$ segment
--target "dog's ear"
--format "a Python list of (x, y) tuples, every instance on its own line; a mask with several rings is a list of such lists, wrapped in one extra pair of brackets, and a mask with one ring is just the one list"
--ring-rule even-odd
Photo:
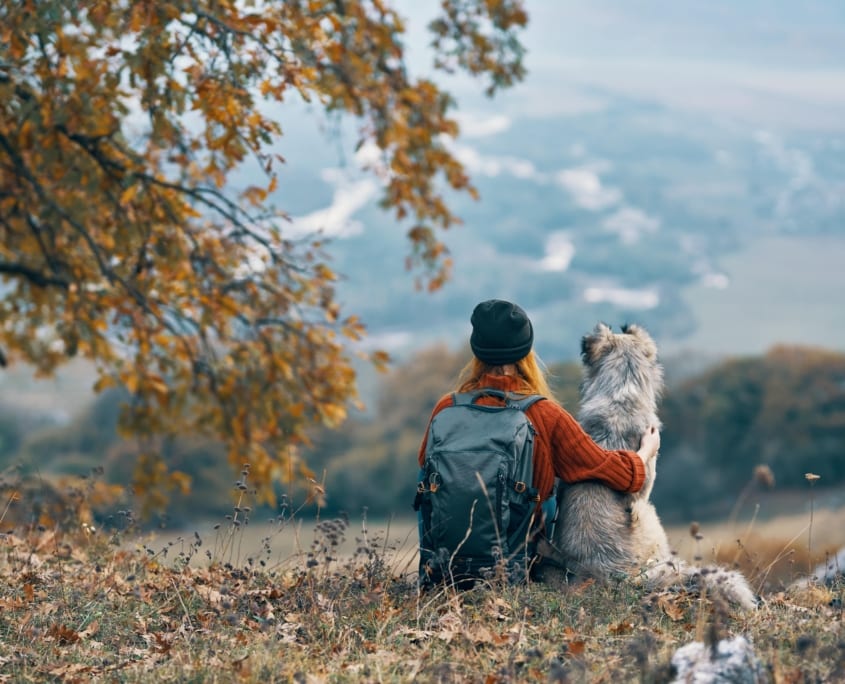
[(581, 354), (584, 364), (591, 367), (612, 345), (614, 335), (610, 327), (601, 321), (595, 327), (591, 333), (583, 337), (581, 343)]
[(621, 329), (623, 333), (631, 335), (640, 341), (647, 358), (653, 359), (657, 359), (657, 346), (650, 334), (642, 327), (638, 325), (625, 323)]

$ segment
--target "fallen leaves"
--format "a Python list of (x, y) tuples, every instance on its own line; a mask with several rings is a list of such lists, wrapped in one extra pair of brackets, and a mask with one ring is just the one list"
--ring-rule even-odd
[[(280, 679), (321, 682), (339, 674), (361, 680), (549, 681), (559, 665), (572, 676), (604, 668), (605, 681), (626, 681), (634, 666), (629, 654), (636, 646), (643, 662), (686, 640), (710, 611), (708, 604), (690, 601), (685, 594), (609, 595), (607, 588), (582, 589), (578, 594), (554, 595), (543, 587), (506, 588), (417, 601), (414, 584), (389, 577), (389, 570), (365, 584), (362, 575), (340, 571), (305, 580), (297, 569), (279, 575), (215, 564), (208, 567), (170, 566), (140, 549), (132, 554), (105, 546), (81, 546), (77, 539), (55, 538), (53, 547), (67, 545), (91, 557), (86, 563), (44, 552), (42, 568), (25, 565), (11, 552), (29, 555), (42, 538), (37, 534), (21, 537), (0, 550), (0, 604), (5, 625), (15, 625), (3, 633), (0, 682), (40, 680), (79, 682), (101, 679), (160, 680), (221, 678), (230, 681), (262, 681), (268, 671)], [(727, 616), (726, 629), (743, 628), (758, 638), (800, 620), (802, 630), (815, 636), (814, 654), (834, 653), (841, 634), (841, 611), (825, 604), (832, 591), (816, 588), (811, 594), (773, 594), (751, 622), (738, 623)], [(824, 681), (832, 665), (814, 656), (815, 680)], [(788, 655), (777, 652), (786, 669), (794, 669)]]
[(60, 645), (64, 645), (76, 643), (81, 638), (78, 632), (64, 625), (52, 625), (48, 630), (46, 638), (49, 640), (54, 640)]
[(79, 634), (80, 639), (86, 639), (92, 636), (96, 635), (99, 630), (100, 625), (98, 620), (92, 620), (86, 628), (82, 630)]
[(80, 663), (61, 664), (47, 671), (53, 677), (66, 681), (83, 681), (80, 675), (91, 673), (94, 669), (91, 665), (87, 665)]
[(630, 621), (626, 620), (623, 620), (618, 623), (614, 625), (608, 626), (608, 632), (613, 635), (618, 636), (630, 633), (634, 629), (634, 625)]
[(454, 612), (448, 612), (438, 618), (436, 629), (422, 629), (402, 626), (393, 632), (393, 637), (406, 637), (410, 643), (421, 643), (434, 639), (449, 644), (456, 640), (463, 640), (476, 646), (485, 646), (498, 647), (518, 644), (521, 639), (522, 628), (517, 624), (504, 629), (493, 629), (482, 621), (469, 620), (464, 616)]
[(577, 656), (581, 655), (584, 653), (586, 646), (586, 642), (582, 640), (572, 640), (567, 643), (567, 649), (570, 654)]
[(685, 610), (680, 604), (678, 600), (668, 595), (660, 595), (658, 598), (658, 605), (662, 612), (673, 621), (678, 621), (683, 620), (686, 614)]

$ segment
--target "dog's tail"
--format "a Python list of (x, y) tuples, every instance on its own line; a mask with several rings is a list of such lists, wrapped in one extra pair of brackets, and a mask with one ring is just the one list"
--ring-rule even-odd
[(758, 598), (743, 575), (739, 572), (714, 565), (699, 567), (673, 557), (652, 563), (643, 570), (642, 580), (645, 586), (652, 590), (679, 588), (705, 595), (711, 598), (719, 598), (746, 611), (755, 610), (758, 605)]

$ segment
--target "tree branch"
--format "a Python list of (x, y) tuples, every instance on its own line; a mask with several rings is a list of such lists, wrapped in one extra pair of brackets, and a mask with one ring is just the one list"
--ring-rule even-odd
[(18, 263), (4, 262), (0, 261), (0, 273), (24, 278), (34, 285), (45, 288), (48, 287), (58, 287), (66, 291), (70, 284), (68, 280), (57, 276), (46, 274), (34, 268)]

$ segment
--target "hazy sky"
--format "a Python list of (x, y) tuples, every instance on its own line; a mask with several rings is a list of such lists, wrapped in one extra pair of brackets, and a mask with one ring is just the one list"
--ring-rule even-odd
[[(845, 0), (795, 2), (782, 0), (526, 0), (531, 22), (523, 37), (528, 75), (524, 82), (491, 100), (483, 96), (483, 86), (467, 77), (441, 77), (458, 99), (461, 133), (452, 150), (476, 180), (498, 177), (544, 187), (548, 195), (595, 215), (595, 232), (615, 234), (623, 246), (682, 229), (665, 221), (660, 206), (640, 205), (612, 173), (614, 150), (596, 151), (597, 140), (584, 140), (567, 126), (565, 114), (606, 110), (636, 113), (641, 102), (656, 126), (695, 139), (697, 125), (719, 146), (736, 140), (718, 131), (739, 131), (739, 137), (765, 152), (767, 196), (829, 198), (841, 208), (841, 175), (828, 178), (808, 150), (795, 147), (793, 131), (821, 131), (831, 144), (845, 145)], [(826, 320), (845, 330), (845, 323), (834, 319), (826, 292), (841, 291), (841, 279), (833, 280), (829, 269), (816, 279), (813, 267), (792, 274), (791, 292), (818, 302), (818, 307), (792, 306), (788, 321), (768, 304), (770, 289), (758, 285), (781, 277), (783, 266), (773, 257), (770, 271), (749, 269), (745, 254), (726, 264), (697, 243), (688, 248), (701, 255), (694, 265), (702, 285), (692, 293), (699, 328), (707, 337), (679, 342), (722, 352), (718, 345), (758, 352), (774, 341), (806, 341), (795, 332), (818, 334)], [(346, 246), (346, 239), (388, 243), (381, 215), (367, 214), (380, 190), (372, 178), (362, 178), (356, 171), (361, 155), (350, 152), (356, 139), (352, 125), (345, 140), (315, 138), (313, 128), (323, 118), (314, 110), (304, 117), (286, 116), (283, 152), (288, 160), (283, 204), (294, 218), (293, 231), (320, 228)], [(457, 323), (441, 312), (455, 310), (454, 301), (471, 295), (479, 270), (561, 275), (584, 248), (569, 225), (550, 226), (543, 251), (521, 260), (479, 239), (484, 229), (470, 223), (445, 237), (459, 265), (472, 263), (472, 269), (457, 268), (454, 279), (440, 296), (405, 295), (422, 317), (440, 321), (425, 334), (452, 333), (468, 324), (464, 316)], [(583, 300), (599, 309), (606, 303), (645, 316), (663, 304), (659, 284), (634, 284), (594, 278), (577, 284)], [(425, 26), (438, 10), (436, 0), (398, 0), (395, 4), (408, 21), (407, 47), (411, 71), (429, 76), (431, 59)], [(496, 143), (512, 141), (534, 119), (559, 123), (560, 136), (548, 139), (558, 153), (538, 160), (529, 146)], [(384, 321), (371, 329), (372, 342), (394, 349), (423, 344), (423, 332)], [(723, 320), (741, 320), (747, 310), (757, 311), (756, 337), (721, 336)], [(705, 192), (695, 168), (685, 167), (691, 178), (672, 178), (673, 192)], [(563, 304), (554, 302), (546, 312), (538, 302), (524, 301), (540, 322), (560, 319)], [(819, 250), (840, 255), (845, 244), (809, 245), (800, 253), (806, 263)], [(737, 151), (715, 147), (712, 154), (729, 168)], [(402, 246), (384, 247), (386, 273), (402, 265), (391, 261)], [(749, 178), (726, 177), (744, 194)], [(371, 312), (387, 304), (367, 298)], [(367, 289), (350, 273), (350, 288)], [(772, 255), (789, 255), (790, 249), (772, 249)], [(836, 338), (829, 331), (813, 340)], [(634, 124), (625, 135), (638, 135)]]
[[(602, 108), (611, 95), (621, 94), (691, 111), (738, 118), (763, 125), (822, 130), (845, 130), (845, 3), (840, 0), (809, 0), (799, 3), (786, 0), (634, 0), (526, 0), (531, 22), (523, 37), (529, 76), (523, 84), (489, 102), (480, 95), (480, 89), (466, 79), (450, 80), (450, 87), (460, 93), (463, 109), (504, 111), (513, 116), (545, 116)], [(415, 70), (427, 71), (431, 59), (424, 49), (428, 39), (423, 28), (437, 4), (403, 0), (395, 4), (408, 19), (408, 47)]]

